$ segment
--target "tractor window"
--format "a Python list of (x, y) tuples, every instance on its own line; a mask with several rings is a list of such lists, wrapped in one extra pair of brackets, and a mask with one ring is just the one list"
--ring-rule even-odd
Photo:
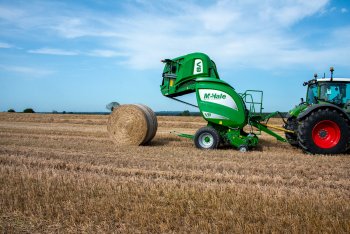
[(177, 64), (173, 62), (170, 63), (169, 61), (165, 66), (163, 73), (167, 73), (176, 74), (177, 70)]
[(171, 73), (174, 73), (175, 74), (177, 70), (176, 64), (172, 64), (171, 69)]
[(342, 102), (344, 103), (346, 108), (350, 109), (350, 83), (348, 83), (347, 82), (346, 87), (344, 90), (345, 93), (343, 94), (343, 98)]
[(348, 98), (349, 100), (349, 96), (350, 94), (347, 95), (347, 84), (343, 83), (339, 83), (331, 82), (330, 83), (320, 84), (320, 94), (319, 99), (336, 104), (340, 105), (345, 103)]
[(318, 92), (317, 88), (318, 88), (316, 84), (311, 84), (313, 85), (310, 85), (308, 89), (306, 102), (309, 104), (314, 104), (316, 101), (315, 97), (318, 97)]
[(170, 70), (170, 65), (168, 62), (165, 66), (163, 73), (168, 73)]

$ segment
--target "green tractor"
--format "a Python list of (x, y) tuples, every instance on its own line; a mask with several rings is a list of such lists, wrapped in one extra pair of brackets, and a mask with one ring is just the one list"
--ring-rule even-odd
[[(200, 128), (194, 135), (184, 134), (178, 134), (179, 136), (193, 139), (196, 147), (202, 149), (215, 149), (221, 144), (228, 144), (238, 149), (242, 152), (246, 152), (250, 148), (255, 147), (258, 143), (258, 139), (257, 135), (262, 131), (273, 136), (279, 141), (286, 142), (286, 139), (273, 132), (270, 128), (274, 126), (266, 125), (266, 121), (273, 115), (278, 113), (263, 117), (262, 112), (263, 107), (262, 102), (263, 92), (258, 90), (249, 90), (241, 94), (237, 93), (233, 87), (220, 79), (215, 63), (206, 54), (200, 53), (194, 53), (172, 59), (162, 60), (165, 64), (162, 76), (164, 77), (160, 86), (162, 94), (167, 97), (199, 108), (202, 117), (208, 122), (206, 127)], [(190, 93), (196, 93), (197, 105), (190, 104), (175, 98)], [(291, 133), (295, 131), (282, 128), (277, 129)]]
[(318, 78), (316, 73), (313, 79), (303, 83), (303, 85), (308, 87), (305, 101), (302, 99), (300, 104), (293, 109), (289, 111), (287, 122), (284, 127), (293, 132), (286, 132), (286, 138), (291, 145), (302, 148), (305, 151), (314, 154), (336, 154), (345, 152), (349, 148), (350, 138), (349, 120), (350, 108), (350, 78), (333, 78), (333, 73), (334, 69), (330, 68), (331, 75), (330, 78)]

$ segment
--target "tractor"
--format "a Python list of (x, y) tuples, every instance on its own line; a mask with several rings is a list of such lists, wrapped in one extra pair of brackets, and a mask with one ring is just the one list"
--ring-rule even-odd
[(333, 78), (334, 67), (329, 68), (331, 73), (330, 78), (319, 78), (315, 73), (314, 78), (302, 84), (307, 87), (306, 100), (301, 99), (301, 103), (288, 112), (286, 124), (283, 126), (293, 132), (286, 132), (285, 136), (288, 142), (293, 146), (298, 147), (307, 152), (314, 154), (334, 154), (343, 153), (348, 150), (350, 139), (350, 131), (349, 127), (350, 119), (350, 78)]
[[(160, 86), (161, 91), (164, 96), (192, 106), (198, 107), (202, 116), (207, 122), (207, 126), (199, 129), (194, 135), (179, 133), (178, 136), (193, 139), (196, 147), (202, 149), (216, 149), (220, 144), (229, 145), (240, 150), (241, 152), (245, 152), (250, 148), (254, 148), (258, 143), (258, 134), (262, 131), (273, 136), (278, 140), (287, 143), (286, 139), (272, 131), (271, 128), (281, 130), (293, 134), (295, 130), (272, 126), (267, 124), (268, 119), (274, 115), (278, 114), (278, 111), (267, 116), (262, 115), (263, 106), (262, 102), (263, 92), (259, 90), (248, 90), (243, 93), (238, 93), (231, 85), (220, 79), (215, 62), (210, 59), (206, 54), (200, 53), (192, 53), (172, 59), (163, 59), (164, 67), (162, 75), (162, 83)], [(196, 92), (197, 105), (185, 102), (176, 97)]]

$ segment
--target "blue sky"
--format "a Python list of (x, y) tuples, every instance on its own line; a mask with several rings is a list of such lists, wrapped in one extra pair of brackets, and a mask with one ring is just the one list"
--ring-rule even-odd
[[(14, 0), (0, 1), (0, 111), (6, 111), (11, 108), (21, 112), (24, 108), (30, 107), (37, 111), (106, 111), (105, 106), (112, 101), (123, 103), (144, 103), (157, 111), (164, 110), (196, 110), (188, 106), (173, 101), (162, 96), (159, 88), (163, 66), (160, 60), (164, 58), (171, 58), (197, 51), (206, 53), (216, 62), (221, 79), (231, 84), (239, 92), (249, 89), (259, 89), (264, 91), (264, 105), (266, 111), (288, 111), (306, 94), (302, 82), (311, 78), (315, 72), (328, 74), (329, 66), (335, 66), (335, 77), (350, 77), (350, 0), (344, 0), (244, 0), (215, 0), (184, 0), (130, 0), (112, 1), (92, 0), (80, 1), (26, 0), (20, 1)], [(194, 94), (182, 99), (195, 103)]]

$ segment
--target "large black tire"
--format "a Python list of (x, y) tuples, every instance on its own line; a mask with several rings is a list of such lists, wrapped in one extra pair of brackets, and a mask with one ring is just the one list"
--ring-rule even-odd
[(294, 117), (289, 117), (284, 127), (285, 129), (294, 131), (296, 133), (292, 133), (286, 132), (285, 134), (286, 140), (287, 138), (288, 143), (294, 147), (299, 147), (298, 138), (296, 132), (297, 134), (298, 128), (298, 122), (296, 118)]
[(214, 128), (210, 127), (204, 127), (199, 129), (198, 129), (194, 137), (194, 142), (196, 147), (200, 149), (216, 149), (218, 146), (220, 142), (220, 137), (218, 133)]
[(302, 120), (301, 121), (298, 128), (298, 141), (301, 148), (305, 151), (314, 154), (337, 154), (345, 152), (347, 149), (349, 141), (349, 127), (347, 118), (337, 111), (327, 108), (325, 109), (320, 109), (316, 110)]

